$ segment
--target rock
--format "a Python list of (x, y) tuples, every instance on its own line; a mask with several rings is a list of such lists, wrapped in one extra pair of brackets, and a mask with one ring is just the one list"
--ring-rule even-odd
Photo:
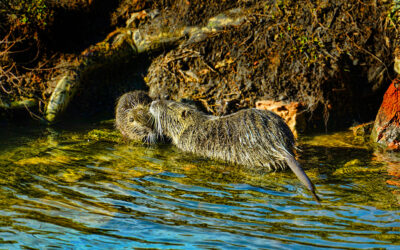
[(376, 173), (381, 173), (385, 171), (385, 167), (383, 166), (370, 166), (367, 164), (358, 159), (354, 159), (347, 162), (341, 167), (335, 170), (333, 174), (334, 175), (340, 175), (338, 176), (345, 175), (364, 175)]
[(353, 132), (353, 135), (356, 136), (370, 136), (373, 126), (374, 122), (372, 121), (370, 122), (361, 124), (350, 128)]
[(356, 159), (349, 161), (344, 164), (344, 167), (350, 168), (348, 167), (354, 167), (361, 166), (362, 164), (362, 163), (359, 159)]
[[(37, 115), (38, 111), (38, 100), (33, 98), (25, 98), (21, 96), (18, 100), (5, 100), (0, 97), (0, 124), (8, 124), (9, 121), (17, 121), (21, 119), (23, 120), (29, 117), (33, 117), (38, 120), (42, 121), (41, 117)], [(0, 87), (1, 85), (1, 79), (0, 81)]]
[(36, 100), (32, 98), (28, 99), (23, 99), (18, 101), (8, 102), (2, 101), (0, 98), (0, 109), (11, 109), (11, 110), (15, 109), (32, 108), (36, 106), (37, 104), (37, 100)]
[[(398, 75), (392, 82), (384, 95), (383, 100), (375, 120), (374, 126), (372, 131), (371, 138), (373, 142), (377, 142), (385, 146), (389, 150), (397, 151), (400, 150), (400, 105), (399, 101), (400, 87), (400, 75)], [(394, 50), (394, 69), (396, 73), (400, 74), (400, 46)]]
[(56, 86), (53, 92), (47, 105), (46, 110), (45, 119), (50, 122), (54, 122), (60, 113), (64, 112), (71, 99), (76, 91), (76, 82), (74, 81), (74, 77), (69, 75), (65, 75), (58, 81)]
[(354, 165), (346, 166), (347, 162), (344, 167), (338, 169), (333, 172), (333, 175), (337, 176), (338, 174), (339, 176), (346, 175), (363, 175), (375, 173), (381, 173), (385, 171), (381, 168), (371, 168), (363, 166)]
[(87, 135), (87, 138), (90, 140), (99, 141), (103, 141), (117, 143), (122, 143), (124, 140), (121, 135), (119, 131), (117, 131), (114, 129), (93, 129), (95, 130), (91, 130)]
[(354, 136), (354, 140), (360, 143), (362, 143), (369, 142), (370, 140), (371, 132), (374, 124), (374, 120), (370, 122), (361, 124), (350, 128), (350, 130), (352, 130)]
[(396, 78), (391, 84), (384, 95), (382, 103), (377, 115), (375, 121), (372, 131), (371, 138), (373, 142), (377, 142), (383, 145), (390, 150), (400, 150), (400, 105), (399, 100), (400, 96), (400, 78)]
[(256, 102), (256, 108), (259, 109), (272, 111), (282, 117), (292, 131), (295, 137), (304, 132), (306, 128), (306, 122), (303, 105), (298, 102), (285, 103), (281, 101), (265, 100), (260, 101)]

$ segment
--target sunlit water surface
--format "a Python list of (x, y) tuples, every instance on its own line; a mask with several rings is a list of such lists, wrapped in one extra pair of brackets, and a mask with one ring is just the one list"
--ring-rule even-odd
[(148, 147), (105, 139), (90, 132), (92, 128), (111, 125), (96, 125), (92, 127), (68, 128), (25, 127), (9, 126), (1, 129), (0, 138), (0, 249), (28, 248), (37, 249), (106, 249), (115, 248), (222, 249), (259, 248), (273, 249), (352, 248), (377, 248), (400, 249), (400, 212), (398, 187), (392, 185), (398, 180), (387, 172), (397, 168), (396, 155), (390, 155), (390, 159), (357, 142), (348, 132), (301, 138), (299, 145), (302, 151), (298, 153), (299, 159), (307, 173), (315, 183), (322, 201), (320, 206), (290, 171), (261, 175), (235, 167), (205, 160), (182, 152), (170, 145)]

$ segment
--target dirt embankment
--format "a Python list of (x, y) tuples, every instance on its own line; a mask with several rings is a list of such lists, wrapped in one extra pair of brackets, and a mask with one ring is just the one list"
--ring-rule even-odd
[[(105, 110), (112, 113), (116, 97), (126, 91), (138, 88), (148, 88), (153, 97), (167, 97), (173, 99), (189, 98), (202, 104), (208, 112), (220, 115), (255, 106), (255, 101), (262, 99), (303, 102), (315, 124), (329, 124), (329, 129), (373, 119), (379, 106), (384, 91), (395, 75), (393, 71), (393, 51), (399, 44), (399, 11), (394, 6), (394, 1), (360, 1), (356, 0), (318, 1), (302, 0), (298, 1), (246, 0), (228, 1), (134, 0), (110, 1), (104, 0), (76, 1), (73, 5), (69, 1), (37, 0), (28, 2), (37, 4), (35, 11), (44, 14), (38, 18), (37, 14), (30, 22), (22, 23), (24, 13), (17, 13), (16, 18), (12, 19), (13, 9), (0, 12), (2, 22), (0, 32), (8, 43), (0, 43), (1, 67), (6, 70), (1, 77), (0, 99), (4, 102), (23, 97), (30, 97), (39, 101), (37, 115), (41, 115), (54, 87), (50, 79), (55, 78), (75, 65), (84, 50), (107, 37), (113, 29), (116, 34), (120, 28), (132, 30), (142, 29), (154, 33), (161, 33), (184, 27), (213, 27), (212, 16), (221, 22), (233, 16), (244, 16), (244, 21), (237, 25), (231, 26), (195, 37), (185, 37), (177, 47), (167, 48), (159, 54), (144, 54), (140, 60), (118, 62), (115, 66), (105, 65), (85, 75), (85, 85), (80, 87), (68, 111), (89, 114)], [(16, 1), (27, 5), (27, 0)]]
[(109, 16), (118, 5), (119, 0), (86, 0), (72, 1), (62, 0), (58, 1), (52, 0), (14, 0), (12, 1), (0, 1), (0, 107), (0, 112), (7, 117), (13, 117), (16, 112), (7, 110), (11, 103), (26, 99), (34, 100), (35, 105), (30, 105), (30, 114), (36, 118), (42, 116), (52, 91), (51, 80), (58, 75), (72, 64), (77, 55), (92, 44), (104, 39), (114, 28)]
[(289, 101), (299, 101), (305, 104), (314, 118), (327, 123), (332, 127), (348, 125), (356, 121), (372, 120), (379, 106), (382, 94), (394, 76), (393, 67), (393, 50), (399, 44), (398, 35), (398, 20), (389, 15), (392, 6), (382, 1), (355, 1), (279, 1), (266, 1), (254, 4), (245, 9), (248, 13), (246, 22), (237, 27), (233, 27), (211, 35), (202, 41), (194, 43), (186, 42), (177, 49), (156, 58), (149, 70), (148, 81), (153, 98), (165, 95), (175, 99), (188, 98), (200, 101), (211, 112), (218, 115), (230, 113), (242, 108), (253, 107), (257, 99), (269, 99)]

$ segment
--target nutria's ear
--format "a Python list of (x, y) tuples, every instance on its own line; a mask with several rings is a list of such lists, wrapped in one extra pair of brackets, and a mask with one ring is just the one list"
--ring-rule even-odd
[(183, 110), (181, 114), (182, 118), (186, 118), (188, 116), (192, 113), (191, 110)]

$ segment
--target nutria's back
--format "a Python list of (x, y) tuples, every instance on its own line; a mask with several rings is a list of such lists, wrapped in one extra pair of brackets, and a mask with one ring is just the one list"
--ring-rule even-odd
[(242, 165), (264, 171), (286, 168), (286, 154), (293, 155), (294, 139), (293, 135), (288, 127), (281, 117), (269, 111), (253, 109), (242, 110), (230, 115), (219, 117), (207, 115), (199, 111), (191, 105), (169, 101), (156, 101), (151, 104), (150, 111), (155, 118), (157, 131), (169, 137), (170, 137), (178, 148), (198, 155)]
[(269, 170), (282, 169), (286, 168), (284, 152), (286, 153), (293, 154), (294, 139), (292, 133), (280, 117), (271, 112), (254, 109), (246, 109), (228, 116), (214, 118), (206, 121), (202, 124), (196, 123), (182, 133), (180, 143), (180, 148), (205, 156), (230, 162), (261, 170)]

